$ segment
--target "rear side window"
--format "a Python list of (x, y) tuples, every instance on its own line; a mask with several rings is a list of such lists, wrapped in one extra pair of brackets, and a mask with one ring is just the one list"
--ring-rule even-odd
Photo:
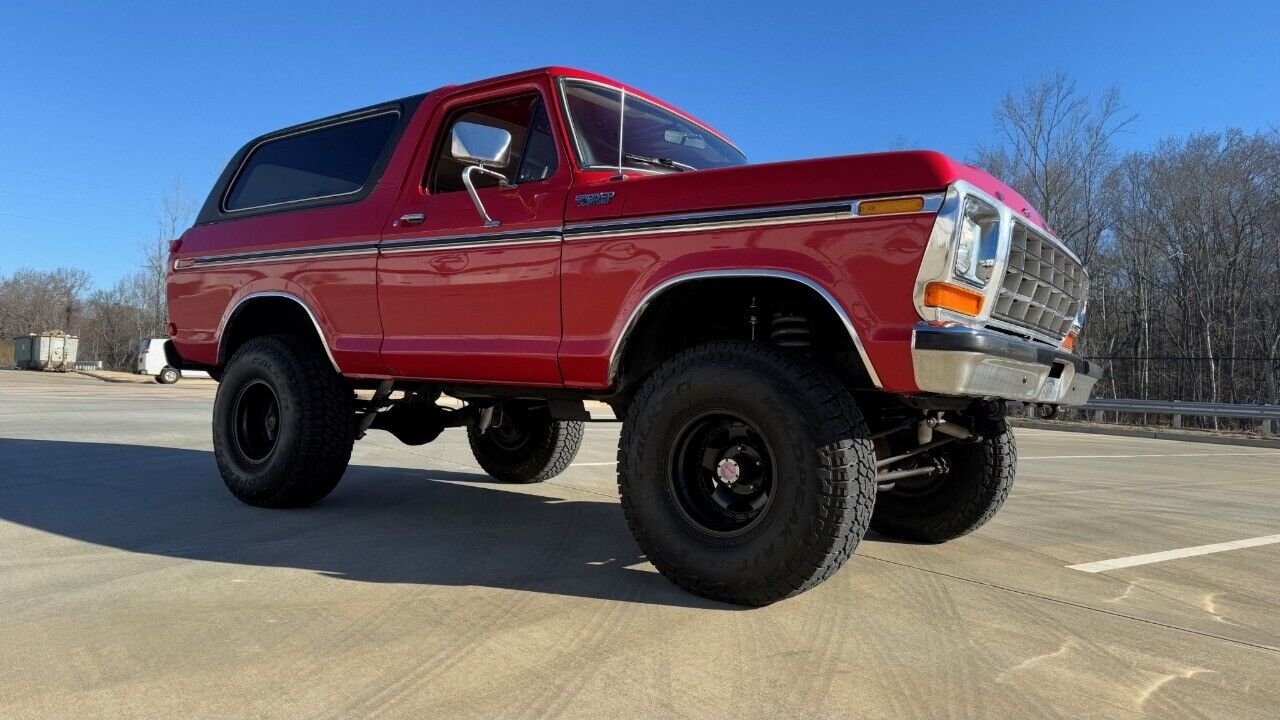
[(392, 112), (310, 130), (265, 142), (254, 149), (244, 163), (225, 200), (224, 210), (233, 211), (356, 193), (365, 186), (398, 121), (398, 113)]

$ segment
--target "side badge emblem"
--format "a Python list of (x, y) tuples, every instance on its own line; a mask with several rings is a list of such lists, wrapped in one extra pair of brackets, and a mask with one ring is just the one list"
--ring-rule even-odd
[(583, 207), (595, 206), (607, 204), (611, 201), (615, 194), (613, 191), (595, 193), (578, 195), (575, 198), (576, 206)]

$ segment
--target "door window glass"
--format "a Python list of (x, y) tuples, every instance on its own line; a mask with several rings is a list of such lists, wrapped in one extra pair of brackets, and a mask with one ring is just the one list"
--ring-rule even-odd
[[(552, 177), (558, 164), (555, 144), (546, 110), (539, 95), (534, 93), (489, 102), (460, 110), (451, 116), (436, 143), (436, 150), (428, 172), (425, 185), (431, 194), (454, 192), (465, 190), (461, 175), (468, 163), (452, 157), (450, 137), (455, 124), (463, 122), (478, 124), (505, 130), (512, 135), (510, 158), (505, 166), (490, 168), (516, 183), (534, 182)], [(472, 178), (477, 187), (490, 187), (498, 184), (497, 178), (475, 173)]]

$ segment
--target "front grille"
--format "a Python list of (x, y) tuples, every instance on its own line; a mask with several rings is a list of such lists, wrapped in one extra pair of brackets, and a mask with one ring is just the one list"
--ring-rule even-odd
[(1058, 343), (1064, 339), (1076, 318), (1087, 289), (1087, 276), (1082, 266), (1064, 248), (1021, 222), (1016, 222), (1013, 229), (1008, 265), (993, 314), (993, 319)]

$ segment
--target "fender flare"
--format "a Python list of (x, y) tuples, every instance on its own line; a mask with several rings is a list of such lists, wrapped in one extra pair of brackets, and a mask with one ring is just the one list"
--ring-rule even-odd
[(879, 389), (883, 386), (857, 331), (846, 311), (828, 290), (810, 277), (789, 271), (769, 269), (721, 269), (696, 271), (674, 276), (659, 283), (649, 290), (631, 312), (610, 353), (607, 381), (611, 387), (617, 382), (621, 359), (627, 341), (638, 320), (653, 301), (667, 290), (686, 282), (705, 279), (728, 278), (768, 278), (788, 280), (803, 285), (823, 298), (840, 319), (851, 339), (861, 359), (874, 386)]
[(223, 341), (226, 329), (237, 316), (245, 304), (252, 300), (270, 297), (286, 299), (294, 302), (302, 308), (311, 322), (316, 332), (318, 338), (333, 369), (341, 375), (341, 370), (329, 346), (329, 342), (316, 315), (303, 299), (290, 292), (274, 291), (260, 291), (249, 293), (237, 300), (235, 304), (230, 306), (220, 322), (217, 335), (218, 341), (217, 359), (219, 364), (225, 363), (228, 359), (224, 357)]

